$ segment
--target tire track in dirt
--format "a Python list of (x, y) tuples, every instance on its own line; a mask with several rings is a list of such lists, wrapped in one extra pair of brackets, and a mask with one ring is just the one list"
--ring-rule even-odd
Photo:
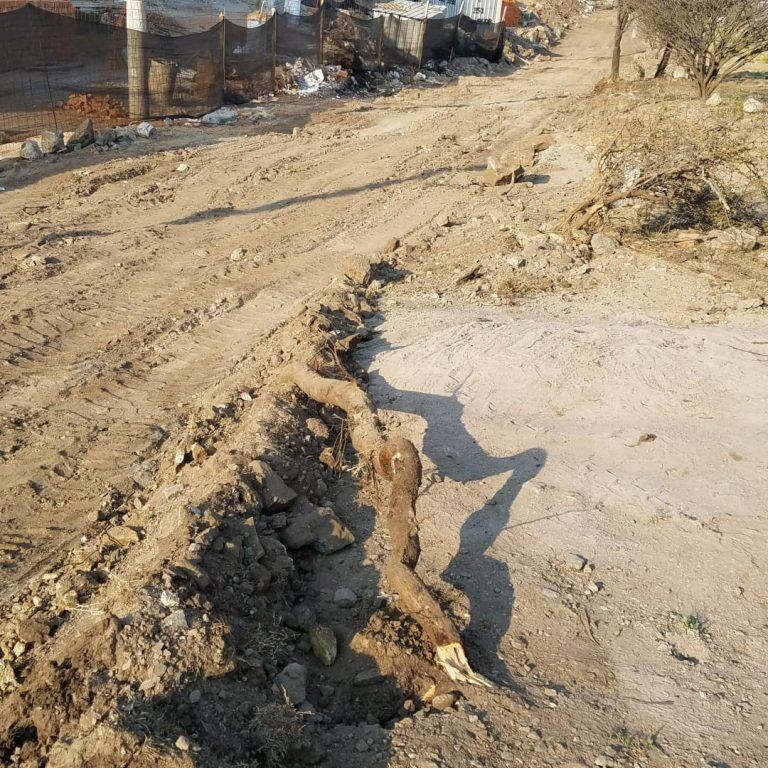
[[(114, 282), (101, 291), (104, 270), (93, 273), (94, 264), (81, 263), (75, 272), (52, 279), (32, 306), (15, 307), (24, 318), (17, 334), (6, 322), (3, 339), (24, 350), (0, 402), (0, 413), (7, 415), (22, 409), (31, 414), (26, 437), (34, 430), (38, 438), (8, 454), (0, 467), (0, 487), (13, 491), (13, 503), (0, 505), (0, 520), (6, 527), (24, 531), (23, 547), (16, 538), (5, 543), (4, 552), (12, 561), (25, 551), (23, 569), (14, 573), (14, 583), (31, 575), (54, 553), (77, 537), (88, 512), (96, 508), (108, 486), (123, 486), (146, 458), (153, 455), (173, 430), (182, 426), (180, 415), (168, 412), (178, 403), (188, 401), (227, 376), (234, 362), (252, 348), (258, 337), (286, 317), (291, 304), (320, 285), (327, 270), (312, 250), (323, 250), (330, 234), (307, 244), (304, 225), (287, 210), (265, 220), (270, 226), (261, 236), (276, 249), (276, 263), (257, 270), (229, 263), (214, 255), (206, 266), (192, 250), (179, 253), (173, 262), (158, 256), (148, 258), (123, 286)], [(183, 333), (163, 327), (170, 316), (181, 314), (192, 298), (198, 307), (221, 296), (224, 290), (232, 296), (226, 311)], [(227, 223), (206, 223), (198, 244), (215, 243), (216, 250), (228, 254), (228, 247), (219, 238)], [(323, 188), (331, 189), (357, 175), (347, 167), (323, 179)], [(119, 257), (120, 238), (99, 244), (113, 263)], [(329, 233), (343, 228), (346, 211), (340, 210), (326, 226)], [(22, 520), (55, 517), (56, 524), (32, 528)], [(28, 302), (28, 294), (19, 288), (2, 298)], [(311, 194), (309, 207), (323, 206), (323, 192)], [(376, 188), (367, 193), (373, 202), (387, 195)], [(53, 468), (65, 460), (67, 477), (60, 477)], [(298, 206), (310, 181), (296, 189)], [(253, 226), (259, 220), (243, 217)], [(172, 227), (183, 232), (185, 224)], [(149, 272), (153, 278), (142, 286)], [(69, 293), (59, 289), (68, 283)]]

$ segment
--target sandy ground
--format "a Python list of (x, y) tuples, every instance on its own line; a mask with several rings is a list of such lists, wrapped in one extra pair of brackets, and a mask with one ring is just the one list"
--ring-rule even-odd
[[(556, 689), (563, 715), (572, 723), (585, 719), (603, 720), (606, 733), (626, 727), (658, 736), (673, 764), (695, 765), (699, 756), (734, 765), (758, 765), (766, 747), (761, 728), (765, 718), (765, 581), (760, 560), (766, 542), (764, 469), (766, 465), (766, 326), (670, 327), (643, 311), (609, 319), (588, 306), (565, 318), (551, 306), (533, 318), (511, 317), (507, 310), (393, 308), (383, 320), (380, 338), (369, 349), (372, 390), (377, 401), (404, 422), (441, 479), (421, 498), (420, 513), (428, 553), (422, 565), (433, 579), (456, 586), (452, 595), (466, 610), (466, 634), (480, 670), (497, 680), (519, 675), (519, 635), (527, 638), (526, 655), (536, 663), (534, 678), (539, 685)], [(569, 554), (580, 554), (596, 567), (590, 574), (576, 573), (566, 565)], [(681, 616), (699, 616), (703, 631), (685, 629)]]
[[(376, 401), (424, 449), (429, 481), (420, 501), (424, 576), (463, 629), (472, 663), (496, 685), (492, 692), (472, 691), (455, 717), (402, 720), (386, 752), (338, 750), (328, 765), (445, 767), (571, 765), (760, 766), (766, 762), (766, 585), (760, 560), (766, 544), (766, 334), (764, 261), (728, 273), (623, 250), (587, 264), (549, 262), (547, 270), (568, 275), (552, 291), (509, 302), (495, 284), (456, 283), (456, 274), (478, 260), (503, 272), (512, 228), (531, 236), (565, 210), (590, 172), (589, 119), (577, 107), (608, 67), (612, 18), (598, 13), (571, 32), (555, 55), (509, 77), (464, 78), (444, 88), (415, 87), (388, 99), (278, 104), (271, 125), (217, 129), (161, 128), (159, 139), (108, 155), (87, 152), (0, 172), (0, 346), (3, 358), (0, 400), (0, 594), (7, 600), (81, 536), (95, 511), (112, 493), (127, 497), (153, 486), (160, 464), (200, 411), (250, 388), (246, 365), (306, 297), (327, 283), (345, 254), (375, 255), (396, 237), (403, 280), (387, 289), (371, 342), (359, 351)], [(501, 144), (543, 129), (556, 140), (526, 182), (509, 193), (478, 184), (487, 156)], [(310, 594), (330, 591), (338, 578), (358, 589), (367, 578), (341, 557), (320, 566)], [(365, 543), (370, 562), (381, 560), (387, 544), (378, 536)], [(569, 567), (569, 554), (587, 559), (583, 571)], [(363, 541), (360, 521), (346, 520)]]

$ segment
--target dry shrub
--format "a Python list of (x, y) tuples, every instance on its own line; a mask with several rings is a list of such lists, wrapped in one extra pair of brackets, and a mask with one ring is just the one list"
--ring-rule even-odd
[(735, 122), (726, 117), (715, 119), (711, 113), (692, 110), (684, 115), (676, 114), (668, 103), (633, 113), (602, 150), (596, 165), (595, 192), (570, 210), (560, 228), (567, 233), (586, 228), (594, 230), (603, 228), (620, 210), (626, 218), (627, 208), (631, 211), (635, 228), (644, 233), (687, 227), (709, 229), (737, 225), (760, 225), (764, 223), (768, 197), (764, 180), (766, 176), (765, 131), (743, 122)]
[(721, 82), (754, 58), (768, 51), (768, 3), (764, 0), (623, 0), (621, 5), (627, 13), (635, 16), (651, 41), (660, 46), (665, 46), (688, 71), (696, 83), (700, 97), (706, 98), (715, 91)]
[(283, 768), (286, 764), (286, 760), (292, 749), (296, 747), (303, 729), (303, 725), (296, 712), (287, 705), (270, 703), (258, 708), (255, 712), (251, 724), (259, 743), (264, 765), (268, 768)]

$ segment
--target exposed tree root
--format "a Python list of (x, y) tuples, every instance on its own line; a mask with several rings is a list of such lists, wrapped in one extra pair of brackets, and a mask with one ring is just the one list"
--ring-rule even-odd
[(295, 363), (288, 367), (287, 378), (313, 400), (345, 411), (348, 417), (351, 441), (358, 454), (373, 467), (375, 473), (389, 482), (389, 499), (378, 512), (386, 521), (392, 545), (385, 576), (398, 595), (401, 608), (417, 621), (433, 644), (438, 662), (452, 681), (490, 686), (487, 680), (473, 671), (468, 663), (458, 632), (415, 571), (421, 551), (415, 505), (422, 479), (422, 467), (418, 451), (410, 441), (398, 436), (387, 438), (378, 420), (375, 408), (367, 395), (352, 382), (324, 378), (304, 363)]

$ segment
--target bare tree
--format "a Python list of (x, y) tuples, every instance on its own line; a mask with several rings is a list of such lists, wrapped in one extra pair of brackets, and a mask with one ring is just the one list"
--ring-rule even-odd
[(622, 40), (632, 20), (631, 0), (619, 0), (617, 11), (617, 20), (615, 30), (611, 72), (611, 80), (618, 80), (620, 75)]
[(666, 48), (690, 73), (694, 79), (701, 97), (706, 98), (713, 93), (723, 80), (759, 54), (768, 51), (768, 0), (645, 0), (633, 4), (635, 16), (651, 40)]

